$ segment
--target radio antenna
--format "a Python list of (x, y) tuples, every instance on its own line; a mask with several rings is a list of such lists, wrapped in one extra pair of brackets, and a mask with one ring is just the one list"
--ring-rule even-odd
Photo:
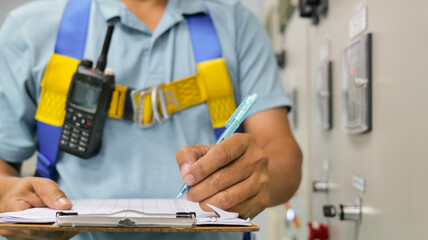
[(104, 72), (107, 62), (107, 57), (111, 40), (113, 31), (114, 30), (114, 26), (113, 24), (109, 24), (108, 27), (104, 42), (102, 51), (97, 63), (96, 69), (102, 72)]

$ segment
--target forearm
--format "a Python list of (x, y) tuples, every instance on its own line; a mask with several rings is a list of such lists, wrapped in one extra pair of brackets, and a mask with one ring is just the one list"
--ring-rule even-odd
[(284, 108), (275, 108), (258, 113), (248, 118), (244, 124), (244, 129), (255, 137), (258, 144), (265, 152), (269, 159), (268, 166), (269, 176), (270, 206), (274, 206), (285, 202), (289, 200), (297, 189), (300, 183), (301, 175), (302, 153), (289, 128), (287, 112)]
[(301, 180), (301, 176), (302, 154), (298, 145), (293, 139), (277, 139), (263, 147), (269, 158), (269, 165), (268, 170), (270, 179), (269, 183), (270, 197), (270, 202), (269, 206), (274, 206), (288, 201), (293, 195), (299, 186)]
[(16, 168), (2, 159), (0, 159), (0, 176), (19, 176), (19, 173)]
[(8, 187), (16, 181), (18, 180), (19, 172), (11, 165), (5, 161), (1, 159), (0, 160), (0, 200), (3, 193), (4, 191), (8, 189)]

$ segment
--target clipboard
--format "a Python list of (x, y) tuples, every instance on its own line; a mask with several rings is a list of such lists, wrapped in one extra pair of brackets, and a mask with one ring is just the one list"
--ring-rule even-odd
[(152, 214), (131, 210), (124, 210), (142, 215), (139, 217), (112, 217), (113, 214), (123, 213), (123, 211), (107, 214), (79, 214), (75, 212), (57, 212), (55, 223), (44, 223), (40, 224), (30, 223), (13, 223), (15, 224), (0, 223), (0, 230), (38, 231), (57, 232), (172, 232), (181, 233), (204, 232), (255, 232), (260, 230), (259, 226), (252, 224), (249, 226), (227, 225), (195, 225), (195, 212), (181, 212), (174, 214)]
[[(146, 213), (134, 210), (124, 210), (107, 214), (79, 214), (76, 212), (57, 212), (56, 217), (56, 225), (63, 227), (118, 227), (133, 228), (137, 227), (154, 228), (190, 228), (195, 225), (196, 213), (194, 212), (180, 212), (173, 214)], [(115, 215), (130, 213), (139, 216), (135, 217), (120, 217)]]
[[(82, 199), (80, 200), (73, 200), (74, 211), (60, 211), (44, 208), (33, 208), (17, 212), (3, 213), (0, 217), (3, 221), (0, 225), (0, 230), (20, 230), (78, 232), (245, 232), (260, 231), (259, 227), (249, 222), (249, 224), (242, 224), (242, 221), (236, 218), (219, 213), (213, 214), (209, 212), (204, 212), (200, 209), (198, 204), (183, 200), (178, 201), (171, 199)], [(173, 209), (179, 210), (175, 212), (161, 206), (174, 204)], [(223, 216), (223, 220), (219, 221), (216, 216)]]

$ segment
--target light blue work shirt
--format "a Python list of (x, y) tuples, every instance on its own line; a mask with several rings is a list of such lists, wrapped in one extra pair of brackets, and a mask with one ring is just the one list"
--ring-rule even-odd
[[(116, 83), (137, 89), (155, 86), (195, 74), (196, 66), (187, 25), (183, 15), (209, 11), (217, 31), (234, 89), (235, 100), (239, 104), (247, 94), (257, 93), (260, 98), (251, 113), (254, 113), (271, 108), (291, 105), (284, 93), (270, 41), (262, 26), (254, 16), (236, 0), (170, 0), (159, 24), (154, 34), (118, 0), (93, 0), (88, 34), (84, 57), (96, 62), (101, 50), (107, 26), (107, 21), (116, 21), (107, 64), (115, 72)], [(97, 156), (86, 160), (60, 151), (56, 168), (58, 174), (57, 183), (70, 199), (101, 198), (174, 198), (183, 182), (175, 158), (177, 150), (187, 145), (202, 144), (210, 145), (216, 141), (210, 122), (210, 116), (205, 103), (175, 113), (166, 123), (158, 123), (151, 128), (139, 129), (136, 123), (124, 120), (108, 119), (105, 125), (101, 151)], [(12, 162), (20, 162), (28, 158), (36, 151), (37, 141), (35, 114), (40, 95), (40, 84), (46, 66), (54, 49), (57, 32), (66, 0), (42, 0), (30, 3), (10, 13), (0, 33), (0, 158)], [(87, 233), (78, 236), (87, 239), (94, 237), (101, 239), (116, 238), (127, 239), (241, 239), (243, 234), (235, 233), (175, 234), (159, 233), (129, 234), (125, 236), (120, 234)]]

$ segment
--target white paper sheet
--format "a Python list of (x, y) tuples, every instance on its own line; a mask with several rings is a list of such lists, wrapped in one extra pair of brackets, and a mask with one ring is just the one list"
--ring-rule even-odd
[[(238, 218), (238, 214), (224, 211), (213, 206), (210, 206), (218, 213), (212, 212), (204, 212), (199, 206), (199, 204), (183, 199), (176, 200), (172, 199), (90, 199), (86, 200), (73, 200), (73, 209), (63, 212), (76, 212), (79, 214), (107, 214), (125, 210), (133, 210), (148, 213), (165, 213), (188, 212), (196, 212), (196, 225), (251, 225), (250, 221)], [(57, 210), (46, 208), (31, 208), (23, 211), (0, 213), (0, 222), (5, 223), (46, 223), (55, 222)], [(131, 212), (125, 212), (119, 217), (139, 217), (139, 215)]]

